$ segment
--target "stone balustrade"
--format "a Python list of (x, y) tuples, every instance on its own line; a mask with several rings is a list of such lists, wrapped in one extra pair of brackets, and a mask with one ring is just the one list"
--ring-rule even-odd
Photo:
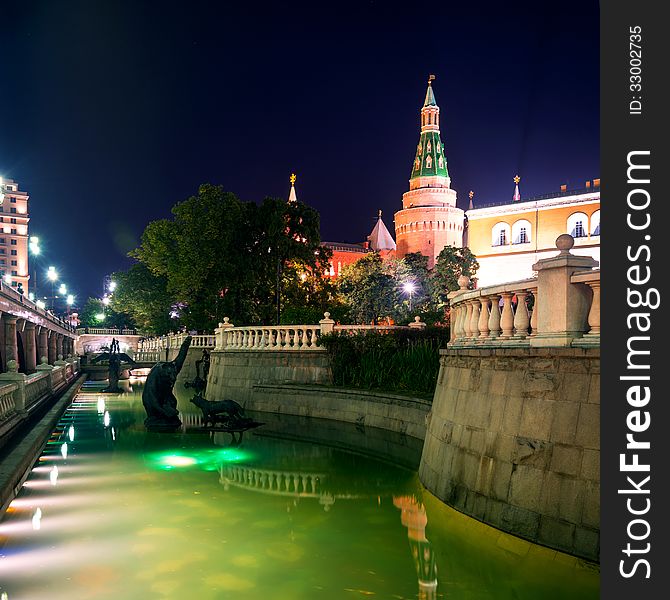
[(307, 497), (320, 497), (320, 485), (326, 476), (322, 473), (292, 472), (241, 466), (221, 465), (220, 470), (220, 482), (225, 485), (234, 485), (271, 494)]
[(294, 350), (315, 351), (324, 350), (318, 340), (321, 334), (321, 329), (319, 325), (283, 325), (281, 326), (267, 326), (233, 327), (223, 332), (221, 343), (223, 350)]
[(459, 278), (459, 291), (449, 293), (451, 312), (451, 332), (450, 347), (494, 347), (498, 346), (535, 347), (600, 346), (600, 271), (592, 269), (599, 264), (589, 257), (570, 254), (575, 240), (565, 233), (557, 238), (558, 256), (538, 261), (533, 267), (538, 273), (538, 277), (468, 291), (469, 281), (467, 277)]
[(77, 335), (87, 334), (104, 335), (137, 335), (137, 331), (133, 329), (100, 328), (92, 327), (81, 327), (76, 329)]
[(69, 357), (64, 360), (58, 360), (53, 366), (44, 362), (37, 366), (36, 372), (30, 374), (18, 373), (16, 361), (9, 361), (8, 365), (9, 371), (0, 375), (0, 439), (24, 421), (47, 400), (51, 398), (69, 383), (73, 381), (80, 371), (80, 363), (78, 357)]

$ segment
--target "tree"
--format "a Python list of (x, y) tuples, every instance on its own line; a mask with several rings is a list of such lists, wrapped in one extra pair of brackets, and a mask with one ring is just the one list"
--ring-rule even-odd
[(165, 278), (167, 292), (182, 308), (182, 322), (191, 329), (211, 329), (226, 316), (231, 317), (234, 323), (276, 323), (277, 298), (288, 297), (299, 280), (299, 273), (306, 270), (315, 275), (325, 272), (329, 257), (327, 249), (320, 247), (319, 216), (315, 210), (299, 202), (289, 203), (280, 199), (267, 198), (259, 205), (252, 202), (242, 202), (232, 193), (223, 191), (222, 187), (207, 184), (200, 186), (197, 195), (172, 207), (173, 218), (151, 222), (143, 233), (140, 247), (129, 254), (141, 262), (155, 276)]
[(339, 287), (349, 306), (352, 320), (358, 323), (370, 323), (377, 324), (379, 320), (390, 316), (394, 313), (398, 298), (398, 289), (394, 276), (388, 272), (379, 253), (375, 252), (366, 255), (354, 263), (343, 268), (339, 283)]
[(162, 275), (154, 275), (145, 264), (138, 262), (126, 271), (115, 272), (112, 277), (117, 284), (112, 298), (111, 307), (117, 312), (127, 313), (134, 321), (137, 327), (143, 332), (148, 334), (163, 335), (175, 327), (175, 319), (171, 318), (174, 302), (167, 290), (167, 278)]
[(100, 298), (89, 297), (79, 314), (79, 318), (82, 326), (87, 327), (117, 327), (121, 329), (125, 326), (133, 326), (132, 318), (126, 314), (117, 312), (109, 306), (105, 306)]
[(418, 252), (406, 254), (397, 264), (395, 276), (399, 291), (399, 303), (397, 307), (397, 320), (406, 322), (412, 321), (414, 316), (434, 310), (434, 305), (430, 292), (428, 261), (428, 257)]
[(466, 247), (461, 248), (449, 245), (442, 249), (438, 256), (430, 277), (431, 296), (436, 304), (443, 307), (448, 305), (447, 292), (459, 290), (458, 279), (463, 274), (470, 278), (470, 289), (474, 288), (476, 284), (475, 276), (479, 265), (473, 253)]

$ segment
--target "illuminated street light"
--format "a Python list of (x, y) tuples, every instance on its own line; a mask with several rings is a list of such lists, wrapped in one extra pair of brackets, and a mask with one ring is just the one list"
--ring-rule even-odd
[(411, 313), (412, 309), (412, 300), (413, 294), (416, 290), (416, 285), (412, 282), (406, 282), (403, 286), (403, 291), (407, 294), (409, 295), (409, 310)]
[(59, 286), (59, 294), (64, 295), (66, 295), (67, 291), (67, 288), (65, 284), (64, 283)]
[(51, 305), (51, 309), (53, 312), (55, 305), (55, 292), (54, 290), (55, 282), (58, 278), (58, 274), (54, 266), (49, 266), (47, 273), (47, 278), (51, 283), (52, 288)]
[(115, 291), (117, 284), (115, 281), (110, 281), (108, 288), (110, 292), (111, 292)]
[(12, 278), (10, 274), (5, 274), (3, 278), (4, 282), (9, 285), (11, 285), (12, 279)]
[(105, 314), (103, 313), (97, 313), (95, 316), (96, 320), (100, 322), (104, 321), (105, 317)]
[(46, 307), (46, 305), (44, 301), (42, 300), (37, 300), (36, 302), (36, 306), (44, 310)]
[(74, 296), (71, 294), (70, 293), (67, 297), (66, 301), (68, 306), (72, 306), (74, 302)]
[(104, 296), (102, 300), (102, 302), (104, 306), (108, 306), (110, 302), (110, 298), (108, 296)]

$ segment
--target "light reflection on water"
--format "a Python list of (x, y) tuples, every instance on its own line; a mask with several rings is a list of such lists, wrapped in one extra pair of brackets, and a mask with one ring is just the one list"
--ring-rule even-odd
[(423, 489), (415, 475), (422, 444), (410, 438), (346, 424), (260, 414), (253, 416), (266, 424), (245, 434), (240, 444), (233, 447), (229, 433), (200, 431), (201, 421), (186, 389), (178, 393), (184, 430), (174, 433), (151, 433), (144, 430), (140, 386), (121, 396), (97, 394), (104, 382), (88, 384), (54, 431), (37, 466), (0, 524), (0, 593), (9, 599), (160, 598), (222, 599), (395, 598), (597, 599), (599, 594), (598, 570), (575, 559), (509, 536), (454, 512)]

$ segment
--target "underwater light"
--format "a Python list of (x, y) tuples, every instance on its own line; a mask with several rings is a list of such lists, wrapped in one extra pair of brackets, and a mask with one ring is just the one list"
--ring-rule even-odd
[(50, 472), (50, 481), (53, 486), (57, 485), (58, 475), (58, 469), (56, 465), (55, 464)]
[(68, 435), (70, 442), (74, 441), (75, 433), (75, 429), (73, 425), (69, 426)]
[(105, 411), (103, 421), (105, 427), (107, 427), (109, 426), (111, 422), (111, 418), (109, 412), (107, 411)]
[(67, 458), (68, 450), (68, 446), (67, 442), (66, 442), (61, 445), (61, 454), (64, 460), (65, 459)]
[(35, 512), (32, 518), (32, 526), (33, 530), (39, 530), (41, 527), (41, 522), (42, 512), (40, 508), (38, 507), (35, 511)]

